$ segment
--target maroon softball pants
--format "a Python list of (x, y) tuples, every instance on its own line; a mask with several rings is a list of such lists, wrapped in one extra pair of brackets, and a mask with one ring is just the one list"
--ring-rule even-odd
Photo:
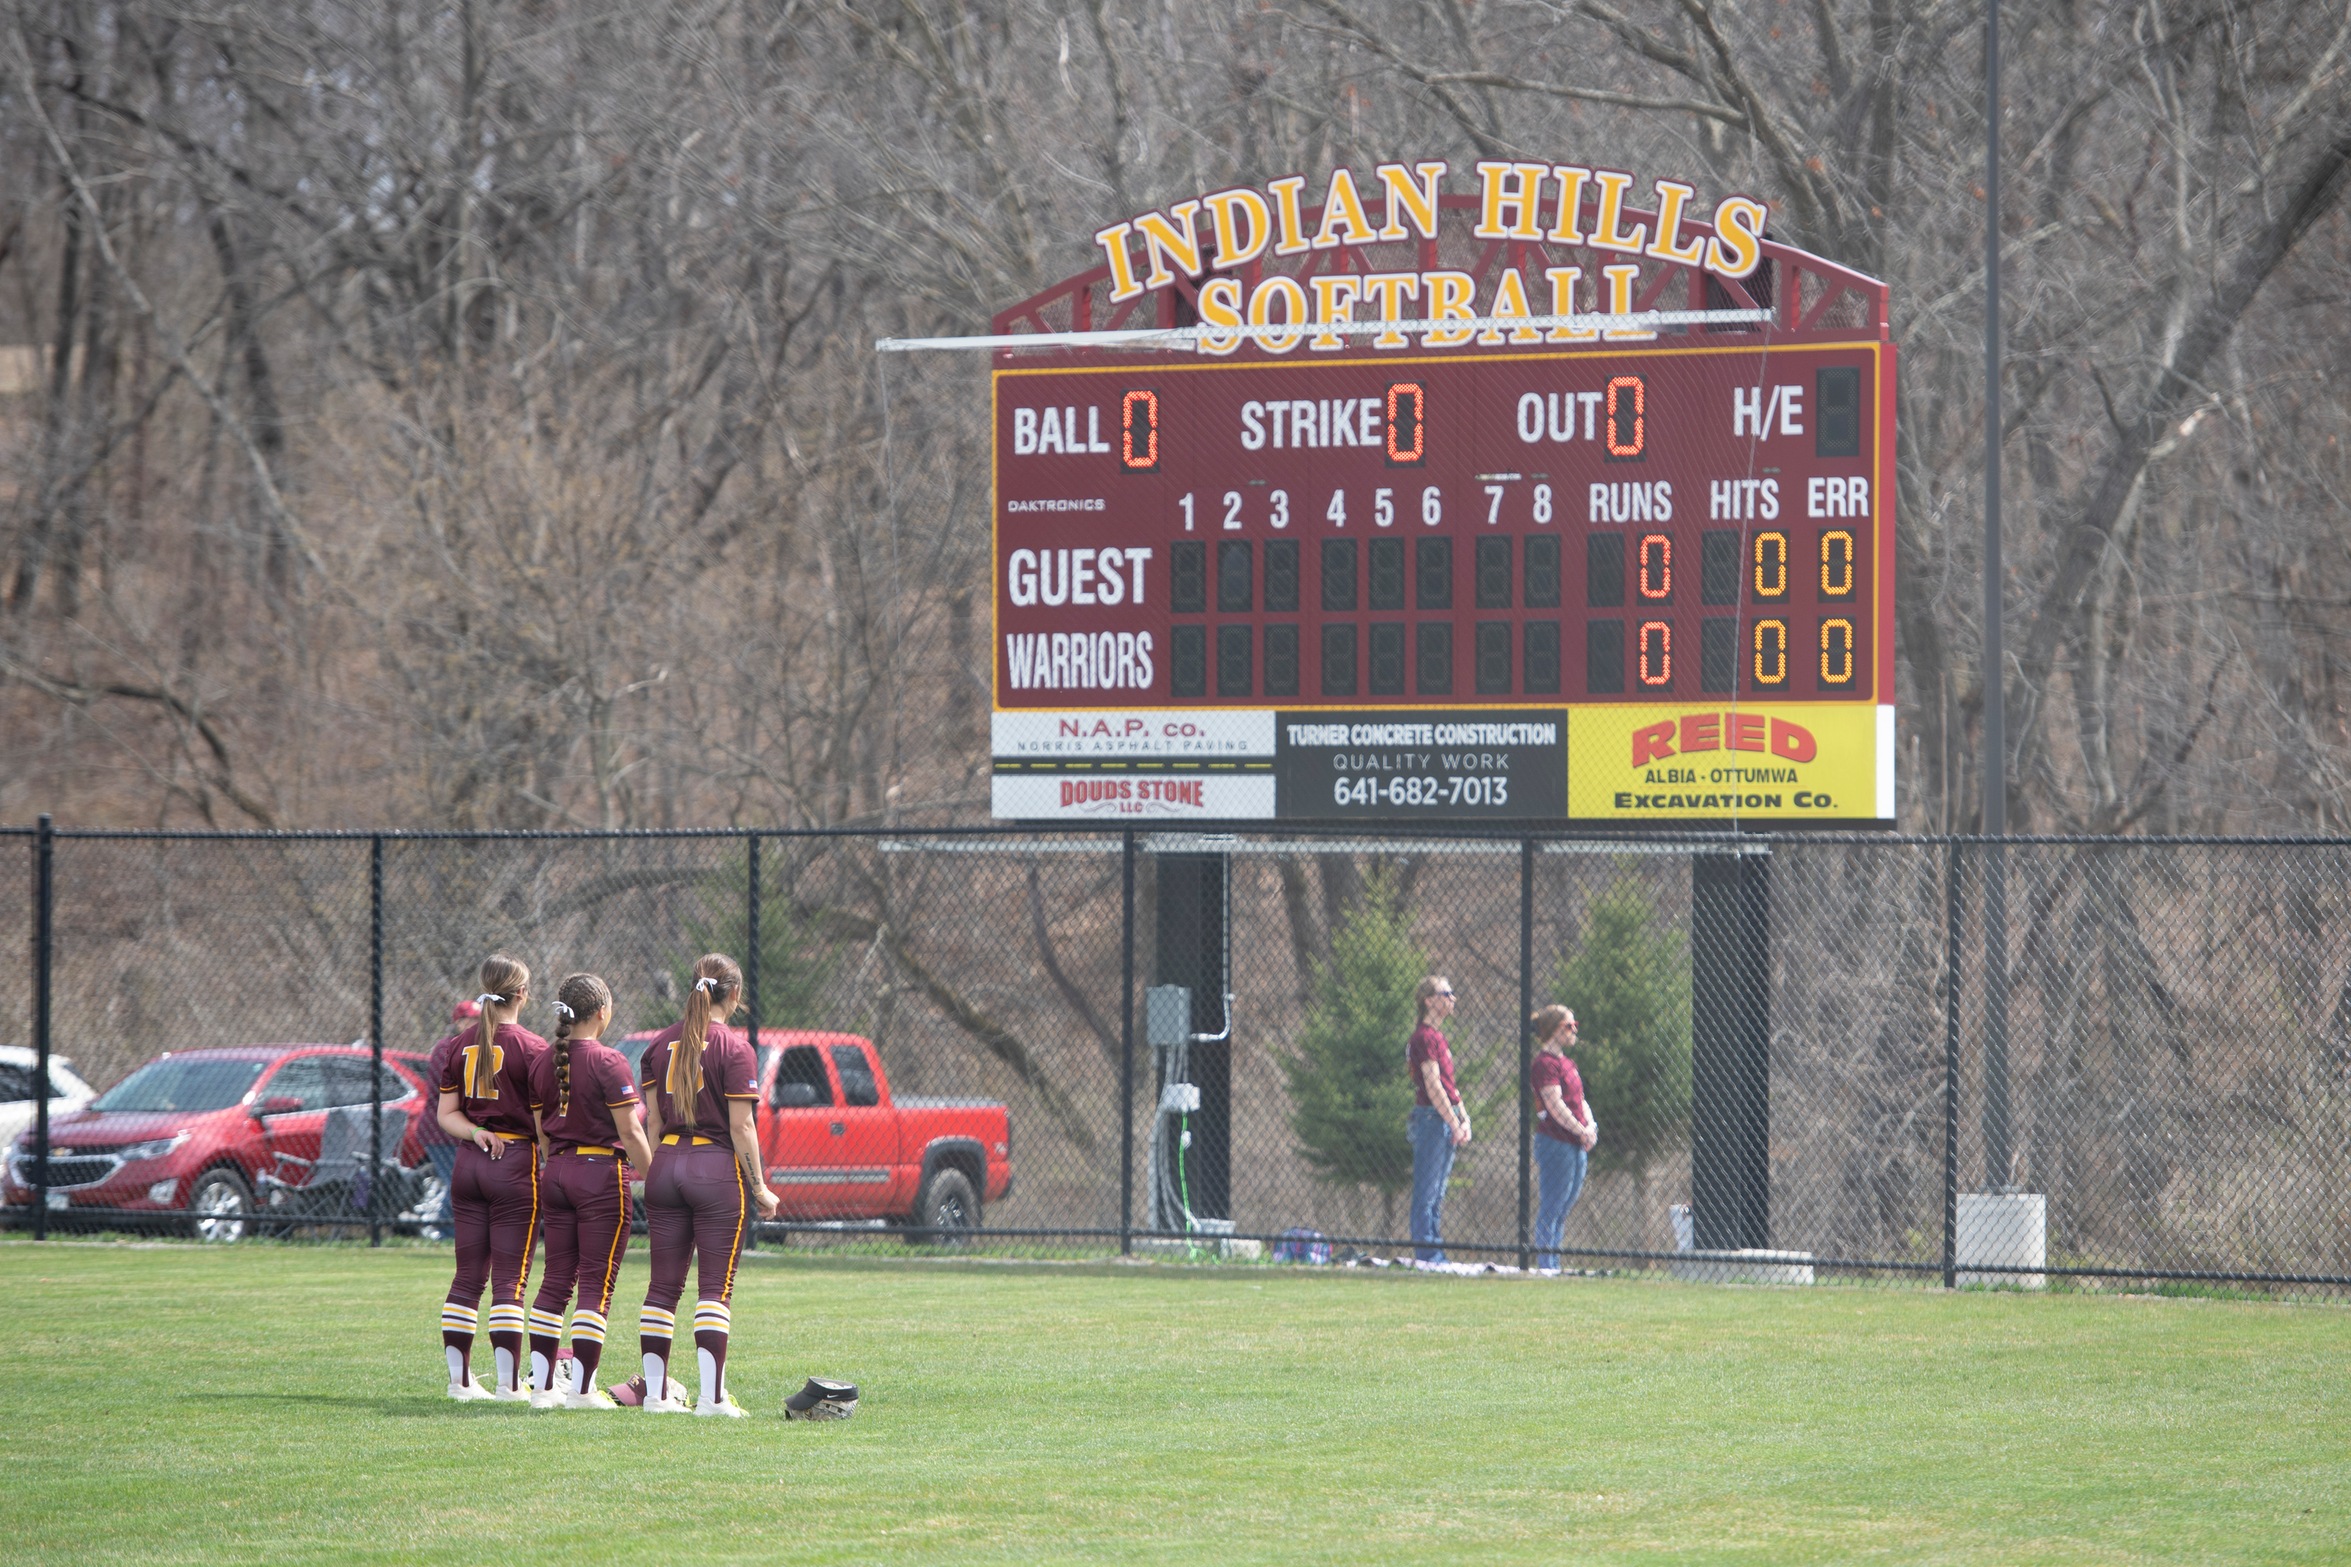
[(646, 1189), (651, 1248), (651, 1275), (646, 1305), (671, 1312), (682, 1295), (689, 1262), (698, 1265), (698, 1299), (729, 1301), (750, 1207), (747, 1186), (731, 1146), (718, 1143), (701, 1146), (665, 1144), (657, 1149)]
[(577, 1284), (581, 1310), (608, 1314), (627, 1240), (628, 1220), (627, 1167), (617, 1155), (593, 1155), (567, 1151), (555, 1154), (546, 1164), (542, 1180), (544, 1199), (542, 1225), (546, 1266), (533, 1308), (561, 1317)]
[(451, 1188), (457, 1268), (448, 1299), (459, 1306), (475, 1307), (487, 1282), (495, 1305), (521, 1305), (540, 1210), (540, 1184), (535, 1145), (528, 1142), (507, 1142), (501, 1157), (493, 1159), (471, 1143), (459, 1145)]

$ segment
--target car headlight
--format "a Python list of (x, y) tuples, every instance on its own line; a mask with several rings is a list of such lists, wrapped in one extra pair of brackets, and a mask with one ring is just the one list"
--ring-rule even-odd
[(126, 1146), (118, 1150), (118, 1156), (126, 1162), (158, 1159), (166, 1157), (189, 1141), (191, 1134), (185, 1131), (170, 1136)]

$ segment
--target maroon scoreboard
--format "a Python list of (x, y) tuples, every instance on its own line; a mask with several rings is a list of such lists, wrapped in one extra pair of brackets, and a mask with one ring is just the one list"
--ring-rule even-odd
[[(1677, 296), (1670, 267), (1566, 267), (1562, 251), (1504, 236), (1460, 269), (1420, 268), (1417, 300), (1391, 289), (1375, 319), (1419, 323), (1413, 331), (1321, 335), (1334, 277), (1404, 276), (1375, 251), (1305, 257), (1296, 273), (1237, 267), (1227, 289), (1181, 276), (1115, 311), (1115, 264), (1005, 314), (998, 327), (1299, 323), (1300, 332), (1147, 351), (1068, 347), (1000, 352), (993, 378), (994, 804), (999, 817), (1229, 821), (1349, 817), (1786, 825), (1892, 819), (1893, 355), (1880, 286), (1766, 240), (1744, 284), (1694, 270)], [(1687, 300), (1697, 321), (1600, 329), (1570, 312), (1676, 310)], [(1525, 288), (1538, 275), (1566, 307), (1523, 327)], [(1578, 301), (1576, 279), (1606, 272), (1612, 295)], [(1466, 227), (1479, 198), (1436, 205)]]

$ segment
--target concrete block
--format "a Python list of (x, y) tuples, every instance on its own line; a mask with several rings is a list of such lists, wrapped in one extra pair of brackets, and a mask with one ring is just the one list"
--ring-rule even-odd
[(1674, 1278), (1687, 1282), (1759, 1284), (1806, 1287), (1815, 1283), (1811, 1252), (1758, 1249), (1733, 1250), (1695, 1250), (1677, 1254), (1669, 1265)]
[(1955, 1282), (1961, 1287), (1976, 1286), (2046, 1289), (2047, 1278), (2045, 1272), (1993, 1273), (1966, 1271), (1987, 1265), (2037, 1269), (2047, 1266), (2047, 1199), (2044, 1193), (1961, 1193), (1957, 1198), (1954, 1256), (1958, 1269)]

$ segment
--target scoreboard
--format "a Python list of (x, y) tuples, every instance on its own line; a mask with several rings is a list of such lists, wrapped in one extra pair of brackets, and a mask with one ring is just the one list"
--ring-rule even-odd
[(1889, 823), (1893, 809), (1893, 347), (1879, 336), (1699, 331), (1648, 341), (1243, 355), (1002, 353), (993, 372), (993, 809), (998, 818), (1226, 822), (1345, 819), (1782, 827)]

